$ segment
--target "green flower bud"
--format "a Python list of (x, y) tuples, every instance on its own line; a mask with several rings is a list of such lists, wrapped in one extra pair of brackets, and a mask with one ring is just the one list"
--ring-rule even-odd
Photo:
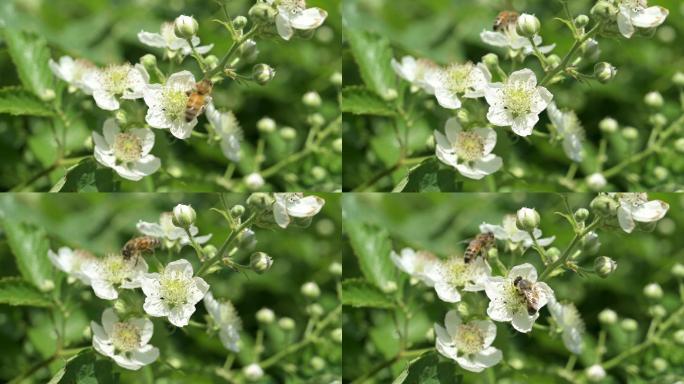
[(516, 226), (520, 229), (526, 231), (532, 231), (539, 226), (540, 220), (540, 216), (535, 209), (532, 209), (524, 207), (517, 211), (516, 220)]
[(239, 48), (238, 47), (238, 52), (241, 58), (242, 58), (246, 61), (253, 61), (257, 56), (259, 52), (257, 47), (257, 43), (252, 39), (248, 39), (248, 40), (241, 44)]
[(653, 171), (654, 177), (659, 181), (664, 181), (668, 178), (669, 174), (669, 173), (668, 169), (661, 166), (656, 166)]
[(297, 131), (293, 128), (289, 127), (285, 127), (281, 129), (279, 133), (282, 139), (288, 141), (294, 140), (297, 136)]
[(674, 144), (675, 150), (680, 153), (684, 154), (684, 138), (679, 138), (681, 139), (677, 139)]
[(146, 70), (150, 71), (154, 69), (154, 68), (157, 64), (157, 57), (151, 54), (147, 54), (143, 56), (142, 56), (140, 60), (140, 62)]
[(602, 83), (606, 83), (613, 79), (617, 74), (617, 69), (609, 63), (605, 62), (600, 62), (595, 65), (594, 70), (594, 75), (598, 81)]
[(579, 208), (579, 209), (575, 211), (574, 215), (577, 220), (580, 221), (584, 221), (588, 218), (590, 213), (589, 212), (586, 208)]
[(588, 24), (590, 20), (588, 16), (583, 14), (579, 14), (574, 20), (575, 25), (579, 28), (583, 28), (588, 25)]
[(633, 141), (639, 138), (639, 133), (637, 129), (633, 127), (626, 127), (622, 130), (621, 134), (626, 140)]
[(625, 331), (629, 332), (633, 332), (637, 330), (638, 328), (638, 323), (636, 320), (629, 318), (624, 318), (620, 323), (620, 327)]
[(482, 57), (482, 61), (485, 65), (491, 71), (496, 68), (499, 64), (499, 59), (497, 55), (493, 53), (489, 53)]
[(661, 108), (664, 104), (664, 100), (662, 96), (659, 92), (653, 91), (645, 95), (644, 100), (645, 104), (650, 107), (657, 109)]
[(205, 58), (205, 62), (210, 69), (213, 69), (217, 67), (219, 63), (219, 59), (217, 56), (213, 55), (209, 55)]
[(252, 209), (258, 211), (262, 211), (271, 208), (274, 202), (274, 200), (269, 194), (265, 193), (252, 193), (246, 200), (247, 205)]
[(317, 181), (321, 181), (325, 179), (327, 176), (327, 171), (322, 167), (318, 166), (314, 166), (311, 170), (311, 174), (313, 178)]
[(309, 125), (319, 127), (325, 124), (325, 118), (319, 113), (315, 113), (310, 115), (307, 117), (307, 122)]
[(664, 306), (657, 304), (659, 305), (654, 305), (649, 308), (649, 313), (652, 317), (657, 318), (662, 318), (666, 316), (667, 315), (667, 311)]
[(599, 322), (605, 325), (612, 325), (616, 323), (618, 319), (618, 316), (616, 312), (610, 309), (604, 309), (599, 313), (598, 318)]
[(656, 126), (661, 127), (667, 124), (668, 121), (666, 116), (664, 114), (660, 113), (655, 113), (657, 114), (654, 114), (649, 117), (649, 121), (652, 125)]
[(301, 293), (305, 296), (309, 298), (314, 299), (318, 298), (320, 295), (320, 289), (316, 283), (312, 282), (308, 282), (301, 286)]
[(518, 17), (516, 24), (516, 30), (519, 35), (526, 37), (533, 37), (539, 33), (541, 26), (540, 21), (536, 16), (524, 13)]
[(653, 358), (652, 364), (653, 368), (658, 372), (664, 372), (668, 367), (668, 363), (665, 359), (658, 357), (654, 359)]
[(498, 249), (495, 247), (491, 247), (487, 252), (488, 259), (489, 258), (497, 258), (499, 255)]
[(271, 133), (275, 131), (277, 127), (276, 123), (273, 119), (266, 117), (264, 117), (257, 122), (257, 128), (260, 132), (265, 133)]
[(269, 24), (273, 23), (278, 12), (278, 11), (269, 5), (263, 2), (257, 2), (248, 12), (248, 16), (254, 23), (265, 24)]
[(559, 248), (555, 247), (550, 247), (552, 248), (547, 249), (546, 253), (547, 255), (551, 260), (551, 262), (558, 260), (561, 255), (561, 252)]
[(282, 330), (286, 331), (290, 331), (294, 330), (296, 325), (295, 321), (291, 318), (287, 317), (283, 317), (278, 320), (278, 325)]
[(328, 271), (334, 276), (338, 276), (336, 277), (342, 276), (343, 270), (342, 264), (338, 262), (334, 262), (329, 266)]
[(604, 368), (599, 364), (595, 364), (585, 369), (585, 373), (590, 382), (599, 382), (603, 380), (606, 376), (606, 373)]
[(317, 108), (321, 106), (322, 101), (320, 96), (317, 92), (311, 91), (312, 92), (307, 92), (302, 98), (303, 103), (307, 106), (313, 108)]
[(235, 17), (232, 22), (233, 26), (236, 30), (241, 30), (245, 28), (248, 22), (248, 19), (244, 16), (239, 16)]
[(270, 256), (263, 252), (257, 252), (252, 254), (250, 258), (250, 267), (255, 273), (261, 274), (269, 270), (273, 264), (273, 260)]
[(601, 244), (598, 235), (592, 231), (584, 236), (580, 241), (581, 245), (585, 252), (589, 255), (595, 255), (599, 251)]
[(195, 222), (196, 218), (196, 213), (194, 209), (189, 205), (178, 204), (173, 210), (172, 222), (175, 225), (182, 228), (188, 228)]
[(660, 285), (656, 283), (650, 283), (644, 287), (643, 292), (644, 294), (647, 298), (656, 300), (661, 299), (663, 295), (663, 291)]
[(680, 278), (684, 278), (684, 265), (679, 263), (677, 263), (673, 265), (671, 269), (671, 273), (676, 277)]
[(267, 308), (263, 308), (258, 311), (257, 312), (255, 316), (258, 322), (265, 324), (270, 324), (274, 322), (275, 318), (275, 314), (271, 309)]
[(610, 134), (617, 132), (619, 125), (617, 121), (615, 119), (611, 118), (606, 118), (602, 120), (601, 120), (599, 124), (599, 128), (605, 133)]
[(340, 328), (336, 328), (330, 332), (331, 339), (336, 342), (338, 343), (342, 343), (343, 339), (343, 330)]
[(552, 54), (547, 57), (547, 61), (551, 67), (551, 68), (555, 68), (559, 66), (561, 64), (562, 60), (559, 55), (554, 54)]
[(598, 215), (603, 217), (616, 215), (617, 210), (619, 205), (614, 199), (606, 195), (600, 195), (594, 198), (590, 204), (590, 207), (594, 213)]
[(261, 85), (265, 85), (269, 82), (275, 77), (276, 73), (273, 68), (266, 64), (261, 63), (253, 66), (253, 72), (252, 77), (254, 81)]
[(684, 86), (684, 73), (680, 72), (676, 72), (673, 76), (672, 80), (675, 85), (682, 87)]
[(325, 312), (323, 308), (320, 304), (316, 303), (310, 304), (312, 305), (307, 306), (306, 311), (309, 315), (314, 317), (318, 317), (322, 316)]
[(189, 39), (196, 35), (199, 27), (197, 21), (193, 18), (195, 17), (182, 15), (175, 19), (174, 26), (174, 32), (176, 36), (180, 38)]
[(315, 371), (320, 371), (324, 369), (326, 365), (326, 364), (325, 360), (318, 356), (315, 356), (311, 358), (310, 362), (311, 366), (314, 370)]
[(614, 272), (617, 268), (617, 264), (614, 260), (606, 256), (602, 256), (595, 259), (594, 269), (598, 276), (605, 278)]
[(674, 332), (673, 337), (674, 341), (679, 344), (682, 345), (684, 345), (684, 329), (681, 329)]
[(336, 72), (332, 74), (329, 81), (330, 81), (332, 85), (337, 86), (341, 86), (343, 83), (343, 77), (341, 73), (337, 72)]
[(245, 211), (245, 207), (241, 205), (234, 205), (230, 210), (231, 217), (235, 218), (239, 218), (243, 215)]
[(397, 99), (398, 95), (398, 93), (396, 89), (391, 88), (386, 91), (387, 92), (383, 95), (383, 99), (387, 101), (393, 101)]
[(205, 255), (209, 258), (213, 258), (217, 255), (218, 251), (218, 249), (214, 246), (210, 244), (203, 247), (202, 250), (204, 254)]
[[(340, 154), (343, 152), (343, 142), (341, 138), (337, 138), (339, 139), (335, 139), (332, 143), (333, 150), (337, 153)], [(682, 139), (683, 140), (684, 142), (684, 139)]]
[(612, 19), (618, 13), (618, 9), (610, 2), (606, 0), (600, 0), (593, 6), (590, 12), (591, 15), (599, 18), (608, 19)]

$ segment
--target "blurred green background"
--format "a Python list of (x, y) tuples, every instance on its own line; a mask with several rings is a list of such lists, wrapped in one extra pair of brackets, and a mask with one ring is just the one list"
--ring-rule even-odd
[[(504, 214), (514, 214), (520, 207), (534, 207), (540, 213), (543, 236), (557, 236), (553, 245), (562, 250), (570, 243), (573, 233), (566, 220), (553, 212), (565, 212), (560, 195), (525, 193), (501, 194), (420, 194), (386, 195), (368, 193), (343, 196), (344, 235), (343, 262), (345, 279), (362, 277), (357, 258), (349, 243), (349, 227), (362, 222), (388, 232), (394, 251), (409, 247), (431, 251), (442, 258), (462, 253), (468, 244), (462, 243), (477, 234), (481, 223), (500, 224)], [(670, 210), (651, 233), (641, 232), (627, 234), (618, 229), (598, 231), (601, 247), (598, 254), (612, 257), (618, 263), (618, 269), (605, 280), (593, 275), (586, 277), (568, 273), (548, 281), (559, 301), (571, 301), (576, 305), (586, 324), (585, 348), (576, 365), (576, 370), (594, 364), (595, 346), (599, 329), (597, 314), (605, 308), (613, 308), (621, 318), (629, 317), (639, 321), (638, 334), (627, 334), (617, 325), (609, 328), (606, 358), (613, 357), (634, 343), (642, 339), (650, 320), (648, 309), (651, 303), (644, 296), (641, 289), (650, 282), (660, 283), (665, 293), (661, 302), (669, 312), (681, 305), (677, 283), (669, 271), (674, 263), (684, 263), (684, 239), (680, 236), (684, 223), (684, 196), (675, 194), (650, 194), (649, 199), (660, 199), (670, 204)], [(566, 383), (553, 372), (566, 364), (569, 354), (559, 337), (552, 339), (547, 331), (535, 329), (528, 335), (517, 333), (509, 324), (497, 323), (498, 331), (494, 346), (503, 351), (504, 361), (495, 367), (497, 383)], [(398, 352), (399, 346), (392, 310), (356, 308), (345, 306), (343, 317), (344, 343), (343, 379), (351, 381)], [(439, 300), (432, 289), (420, 284), (409, 287), (407, 275), (397, 270), (398, 294), (415, 309), (408, 331), (411, 350), (434, 347), (434, 342), (428, 341), (426, 335), (435, 322), (442, 324), (447, 311), (456, 306)], [(628, 375), (621, 367), (609, 372), (615, 376), (604, 383), (671, 383), (667, 377), (684, 378), (684, 349), (677, 345), (656, 347), (628, 362), (638, 366), (639, 375)], [(400, 359), (388, 369), (382, 370), (374, 383), (389, 383), (406, 367), (410, 359)], [(588, 207), (594, 194), (567, 194), (571, 208)], [(458, 374), (464, 374), (465, 383), (483, 383), (488, 375), (467, 373), (452, 362)], [(525, 256), (517, 258), (516, 264), (530, 262), (541, 272), (541, 264), (535, 251), (529, 249)], [(671, 367), (664, 373), (657, 373), (650, 363), (654, 356), (663, 356)], [(504, 252), (502, 242), (497, 243), (501, 260), (509, 266), (510, 255)], [(548, 311), (544, 308), (537, 323), (548, 324)], [(581, 265), (593, 268), (593, 257), (588, 256)], [(511, 367), (517, 359), (522, 364), (516, 369)], [(680, 325), (676, 329), (684, 327), (683, 319), (678, 319)], [(378, 254), (378, 260), (390, 256)]]
[[(241, 249), (236, 255), (236, 261), (247, 265), (252, 251), (263, 251), (274, 258), (273, 267), (261, 276), (252, 272), (240, 273), (223, 270), (206, 278), (215, 297), (231, 300), (242, 319), (244, 328), (240, 334), (243, 346), (233, 367), (240, 367), (252, 362), (254, 339), (257, 332), (255, 312), (264, 307), (273, 309), (277, 317), (286, 316), (295, 320), (297, 329), (288, 336), (274, 324), (266, 327), (264, 358), (271, 356), (300, 338), (308, 318), (305, 308), (309, 302), (300, 293), (300, 286), (309, 280), (319, 284), (322, 294), (318, 301), (327, 313), (337, 307), (336, 278), (327, 271), (331, 263), (340, 261), (340, 215), (339, 196), (334, 194), (320, 194), (327, 202), (308, 228), (291, 228), (276, 231), (255, 228), (257, 242), (255, 250)], [(213, 207), (222, 207), (217, 194), (66, 194), (62, 195), (32, 194), (7, 194), (0, 197), (0, 220), (33, 224), (47, 233), (53, 250), (65, 245), (87, 249), (99, 256), (116, 251), (136, 233), (135, 225), (140, 220), (157, 223), (161, 212), (170, 211), (177, 203), (189, 203), (196, 209), (200, 234), (214, 234), (210, 243), (218, 248), (228, 235), (227, 225), (220, 215), (209, 210)], [(207, 383), (226, 382), (214, 374), (215, 368), (223, 366), (228, 352), (220, 343), (217, 336), (211, 338), (200, 328), (175, 328), (163, 319), (154, 319), (155, 333), (150, 343), (160, 348), (160, 360), (136, 373), (120, 369), (123, 383)], [(48, 310), (4, 305), (0, 307), (0, 381), (6, 382), (35, 363), (51, 355), (55, 348), (55, 333)], [(269, 369), (262, 383), (299, 383), (341, 375), (341, 346), (330, 341), (309, 347), (283, 361), (294, 366), (294, 371), (286, 372), (280, 364)], [(94, 297), (92, 289), (81, 284), (74, 284), (67, 330), (67, 341), (70, 348), (91, 345), (90, 337), (85, 334), (91, 320), (100, 321), (102, 311), (114, 303)], [(19, 275), (4, 232), (0, 236), (0, 277)], [(322, 371), (314, 371), (309, 363), (312, 356), (319, 356), (328, 363)], [(180, 257), (188, 259), (198, 270), (198, 260), (190, 246), (183, 248)], [(228, 205), (243, 204), (247, 196), (238, 194), (225, 194)], [(199, 303), (192, 319), (203, 323), (206, 312), (203, 304)], [(40, 371), (31, 382), (48, 382), (46, 372)], [(49, 366), (53, 373), (64, 364), (58, 361)], [(63, 275), (54, 268), (55, 278)]]
[[(162, 62), (162, 50), (143, 46), (136, 35), (142, 30), (158, 33), (162, 22), (171, 22), (180, 14), (193, 15), (200, 23), (199, 36), (203, 44), (215, 44), (212, 53), (221, 58), (232, 42), (224, 27), (210, 20), (224, 18), (219, 6), (210, 0), (2, 0), (0, 4), (0, 25), (32, 31), (46, 39), (54, 60), (64, 55), (91, 60), (101, 66), (126, 62), (136, 63), (146, 53), (156, 54), (161, 70), (167, 71), (168, 62)], [(338, 89), (328, 81), (333, 73), (341, 72), (339, 0), (309, 0), (308, 5), (324, 8), (330, 14), (324, 24), (310, 40), (296, 39), (286, 42), (279, 38), (258, 41), (260, 53), (255, 63), (267, 63), (277, 70), (276, 78), (266, 86), (241, 85), (228, 81), (214, 88), (213, 97), (217, 107), (235, 113), (244, 131), (243, 156), (235, 176), (245, 175), (254, 171), (254, 152), (259, 135), (255, 123), (264, 116), (274, 118), (279, 128), (290, 126), (298, 132), (296, 143), (286, 143), (276, 134), (268, 136), (264, 168), (285, 157), (290, 146), (299, 148), (308, 131), (306, 107), (301, 103), (302, 95), (309, 91), (318, 91), (324, 101), (320, 111), (328, 122), (339, 117)], [(162, 159), (162, 169), (153, 177), (156, 191), (221, 191), (235, 187), (221, 179), (229, 162), (221, 152), (218, 144), (210, 147), (204, 139), (178, 140), (162, 130), (154, 130), (157, 137), (152, 153)], [(53, 163), (57, 155), (49, 120), (42, 118), (12, 117), (0, 114), (0, 190), (6, 190), (30, 178)], [(335, 153), (320, 153), (287, 168), (272, 179), (274, 190), (336, 190), (341, 183), (341, 157)], [(67, 132), (67, 147), (70, 157), (89, 155), (93, 150), (83, 147), (93, 131), (101, 131), (103, 123), (111, 114), (96, 107), (92, 98), (79, 94), (65, 96), (67, 113), (71, 125)], [(16, 72), (0, 33), (0, 87), (19, 85)], [(245, 15), (255, 0), (232, 0), (226, 2), (231, 16)], [(47, 190), (65, 173), (63, 167), (41, 179), (29, 190)], [(150, 191), (152, 187), (144, 181), (136, 183), (116, 178), (122, 182), (117, 188), (126, 191)], [(200, 70), (193, 58), (187, 58), (182, 66), (176, 65), (174, 72), (186, 69), (199, 76)], [(318, 181), (309, 172), (316, 165), (327, 170), (328, 177)], [(285, 182), (282, 176), (291, 171), (300, 176), (296, 182)], [(241, 68), (239, 72), (251, 74), (252, 63)], [(207, 119), (201, 117), (197, 129), (202, 131)]]
[[(479, 61), (489, 51), (498, 54), (504, 70), (509, 71), (510, 61), (504, 61), (505, 50), (483, 44), (479, 35), (485, 29), (490, 30), (498, 13), (504, 9), (535, 14), (541, 21), (544, 44), (556, 43), (553, 53), (563, 57), (573, 43), (572, 35), (562, 23), (552, 19), (563, 15), (560, 1), (551, 0), (351, 0), (343, 2), (343, 17), (346, 29), (371, 31), (390, 40), (395, 59), (408, 55), (431, 59), (442, 65), (454, 62)], [(601, 61), (608, 61), (618, 68), (618, 76), (608, 84), (586, 83), (570, 80), (549, 87), (559, 107), (576, 110), (586, 130), (588, 157), (580, 168), (579, 177), (595, 172), (595, 156), (600, 136), (598, 122), (609, 115), (616, 119), (623, 126), (635, 126), (640, 132), (639, 145), (646, 141), (651, 128), (648, 121), (649, 109), (643, 103), (643, 96), (650, 91), (660, 91), (667, 102), (662, 112), (672, 121), (681, 114), (679, 94), (671, 81), (673, 74), (684, 69), (684, 4), (680, 0), (651, 0), (648, 5), (659, 5), (670, 9), (669, 17), (652, 38), (634, 37), (630, 40), (600, 37)], [(532, 137), (529, 142), (511, 134), (504, 129), (497, 128), (498, 140), (494, 153), (503, 158), (506, 172), (517, 166), (525, 171), (523, 181), (503, 172), (496, 174), (500, 191), (569, 191), (557, 182), (566, 172), (570, 163), (560, 146), (550, 146), (544, 138)], [(344, 144), (344, 189), (352, 190), (398, 161), (399, 151), (392, 119), (345, 114), (343, 132)], [(666, 153), (627, 169), (609, 186), (610, 190), (653, 190), (654, 185), (663, 186), (657, 190), (675, 190), (683, 184), (684, 159), (675, 153)], [(432, 97), (420, 93), (410, 97), (416, 104), (407, 110), (414, 123), (408, 133), (410, 157), (435, 155), (426, 144), (434, 129), (443, 130), (446, 121), (453, 113), (438, 106)], [(346, 40), (343, 46), (344, 87), (363, 84), (357, 67)], [(382, 179), (372, 190), (391, 190), (407, 173), (408, 165)], [(634, 150), (617, 134), (608, 159), (624, 159)], [(595, 1), (589, 0), (567, 1), (572, 14), (588, 13)], [(666, 182), (656, 181), (652, 171), (657, 164), (670, 169), (670, 177)], [(465, 180), (462, 191), (486, 191), (486, 182)], [(540, 73), (539, 61), (529, 56), (524, 65)], [(547, 132), (548, 117), (542, 112), (537, 128)], [(627, 181), (625, 176), (632, 171), (641, 177), (637, 182)], [(581, 68), (584, 73), (593, 73), (593, 63)], [(397, 124), (401, 132), (404, 126)]]

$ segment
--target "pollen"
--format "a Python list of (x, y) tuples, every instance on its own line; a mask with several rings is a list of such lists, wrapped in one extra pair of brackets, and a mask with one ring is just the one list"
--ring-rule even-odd
[(114, 154), (117, 159), (123, 162), (133, 162), (139, 160), (142, 156), (142, 140), (137, 136), (130, 133), (121, 133), (116, 136), (113, 148)]
[(170, 307), (174, 307), (185, 304), (187, 301), (189, 288), (191, 281), (190, 280), (172, 272), (171, 274), (165, 274), (160, 280), (160, 296)]
[(119, 322), (114, 324), (111, 337), (114, 347), (118, 350), (124, 352), (128, 352), (137, 348), (140, 347), (141, 337), (139, 328), (130, 323), (123, 322)]
[(304, 0), (280, 0), (279, 4), (278, 5), (283, 7), (292, 12), (299, 10), (306, 9), (306, 1)]
[(515, 118), (526, 114), (530, 112), (531, 108), (534, 89), (523, 83), (519, 82), (516, 83), (508, 84), (503, 88), (504, 102), (504, 106)]
[(464, 287), (471, 279), (471, 270), (470, 265), (465, 263), (463, 259), (459, 258), (453, 258), (447, 262), (446, 269), (450, 281), (452, 285), (459, 287)]
[(482, 137), (476, 133), (472, 132), (459, 132), (454, 147), (457, 156), (467, 162), (471, 162), (480, 159), (484, 152), (484, 142)]
[(481, 351), (484, 346), (484, 336), (481, 329), (474, 325), (468, 324), (463, 324), (458, 326), (458, 330), (454, 339), (454, 343), (457, 349), (465, 354), (473, 354)]
[(472, 63), (467, 63), (463, 65), (457, 64), (451, 65), (446, 71), (446, 75), (448, 84), (450, 89), (458, 93), (464, 93), (471, 87), (470, 76), (473, 69)]
[(120, 66), (113, 65), (106, 68), (103, 75), (104, 79), (103, 80), (104, 88), (108, 91), (113, 94), (122, 94), (126, 91), (128, 84), (128, 75), (131, 69), (130, 64), (118, 65)]
[(120, 255), (116, 254), (111, 254), (104, 259), (103, 264), (104, 273), (106, 277), (106, 280), (114, 284), (121, 284), (125, 279), (129, 277), (132, 269), (130, 263), (125, 261)]
[(189, 97), (186, 92), (181, 89), (173, 88), (164, 88), (162, 95), (162, 103), (163, 109), (167, 117), (171, 120), (176, 120), (184, 118), (188, 100)]

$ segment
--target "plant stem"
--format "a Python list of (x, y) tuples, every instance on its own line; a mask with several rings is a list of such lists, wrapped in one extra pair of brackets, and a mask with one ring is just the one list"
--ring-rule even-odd
[(592, 223), (582, 230), (577, 231), (574, 237), (571, 242), (560, 257), (545, 268), (545, 270), (541, 273), (539, 277), (539, 281), (544, 280), (552, 272), (559, 266), (564, 264), (570, 256), (571, 252), (574, 248), (584, 236), (590, 232), (599, 225), (600, 221), (599, 219), (595, 219)]
[(422, 349), (401, 351), (394, 356), (378, 364), (372, 368), (367, 372), (361, 376), (351, 382), (351, 384), (360, 384), (365, 382), (376, 375), (385, 368), (389, 367), (398, 361), (403, 358), (408, 358), (421, 355), (422, 354), (434, 350), (434, 348), (426, 348)]
[(233, 243), (237, 238), (237, 237), (242, 231), (253, 223), (256, 218), (256, 214), (253, 213), (249, 218), (234, 230), (230, 234), (221, 247), (217, 253), (215, 257), (206, 260), (197, 272), (196, 276), (202, 277), (211, 267), (222, 260), (223, 255), (226, 251)]
[(552, 80), (555, 75), (562, 71), (564, 71), (572, 60), (575, 54), (581, 47), (583, 43), (589, 39), (598, 32), (601, 26), (602, 26), (602, 22), (598, 22), (593, 28), (583, 35), (580, 39), (576, 40), (570, 50), (566, 55), (558, 66), (550, 70), (545, 76), (539, 84), (541, 86), (545, 85)]
[(240, 37), (234, 36), (232, 37), (235, 39), (233, 43), (229, 49), (215, 68), (205, 73), (204, 79), (208, 80), (221, 71), (226, 65), (233, 55), (241, 45), (255, 34), (257, 33), (260, 27), (260, 24), (256, 24), (246, 33)]

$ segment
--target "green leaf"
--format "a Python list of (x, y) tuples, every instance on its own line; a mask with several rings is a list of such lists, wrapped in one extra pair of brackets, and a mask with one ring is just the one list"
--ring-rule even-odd
[(47, 104), (30, 92), (24, 89), (17, 87), (8, 87), (0, 89), (0, 114), (8, 114), (17, 116), (21, 115), (38, 116), (51, 116), (54, 114), (52, 110)]
[(388, 308), (394, 308), (395, 305), (391, 298), (374, 285), (363, 279), (347, 279), (342, 282), (342, 299), (343, 305), (347, 305), (355, 307)]
[(119, 382), (119, 375), (113, 372), (113, 366), (111, 360), (97, 360), (92, 348), (84, 351), (67, 361), (66, 366), (55, 374), (48, 384), (114, 384)]
[(113, 175), (111, 169), (99, 169), (94, 158), (86, 158), (74, 166), (68, 169), (66, 175), (56, 183), (51, 190), (51, 192), (83, 192), (114, 191)]
[(449, 169), (440, 169), (439, 161), (435, 158), (430, 158), (410, 170), (402, 192), (452, 192), (456, 191), (456, 183), (455, 185), (456, 176), (453, 170)]
[(40, 291), (33, 285), (18, 277), (9, 277), (7, 278), (0, 279), (0, 303), (16, 306), (24, 306), (47, 307), (52, 305), (50, 298)]
[(51, 289), (53, 268), (47, 255), (49, 247), (49, 242), (45, 230), (30, 224), (14, 221), (7, 217), (4, 217), (1, 222), (3, 228), (10, 248), (15, 257), (16, 263), (19, 270), (24, 279), (42, 290)]
[(367, 115), (386, 116), (390, 117), (396, 115), (395, 110), (384, 100), (376, 94), (364, 87), (347, 87), (342, 90), (342, 111), (358, 115)]
[(47, 97), (51, 91), (54, 94), (54, 77), (49, 67), (50, 53), (45, 39), (34, 34), (14, 29), (6, 26), (3, 31), (9, 54), (16, 67), (20, 79), (25, 88), (29, 90), (40, 98)]
[(387, 96), (390, 90), (396, 91), (396, 76), (391, 66), (391, 61), (393, 57), (393, 53), (388, 39), (380, 36), (376, 34), (353, 28), (346, 28), (345, 33), (349, 43), (353, 55), (359, 67), (360, 74), (368, 88), (382, 97)]
[(408, 367), (394, 380), (392, 384), (457, 384), (461, 382), (462, 376), (456, 375), (455, 363), (451, 362), (444, 362), (440, 363), (437, 355), (433, 352), (428, 352), (411, 361)]
[(359, 264), (361, 270), (366, 279), (380, 289), (387, 288), (390, 282), (397, 283), (397, 269), (391, 260), (390, 255), (392, 245), (387, 231), (376, 226), (369, 224), (353, 220), (347, 220), (344, 225), (350, 240), (351, 245), (357, 257)]

